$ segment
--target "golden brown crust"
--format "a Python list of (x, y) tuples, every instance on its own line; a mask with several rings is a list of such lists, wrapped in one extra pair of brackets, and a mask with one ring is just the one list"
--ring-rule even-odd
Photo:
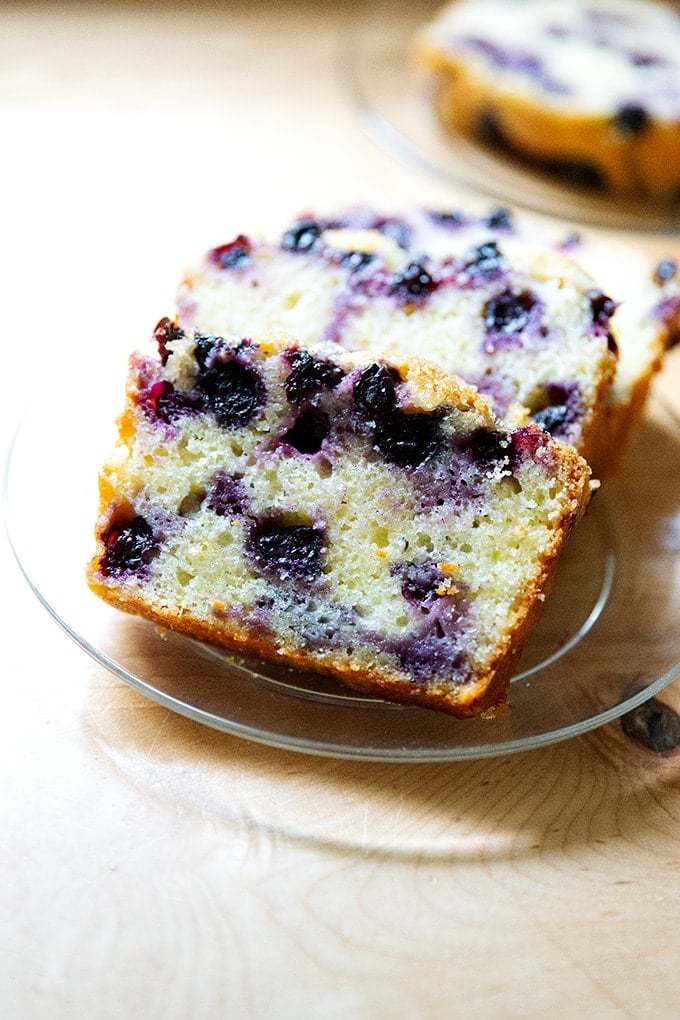
[[(388, 700), (438, 710), (459, 717), (473, 717), (505, 704), (515, 659), (513, 647), (498, 657), (487, 675), (470, 684), (438, 692), (430, 686), (421, 688), (409, 680), (360, 669), (343, 669), (301, 650), (283, 647), (262, 636), (231, 628), (222, 620), (219, 627), (184, 613), (179, 614), (168, 607), (151, 607), (141, 598), (135, 597), (134, 593), (125, 594), (102, 583), (97, 576), (98, 559), (94, 558), (88, 570), (87, 581), (93, 593), (118, 610), (144, 618), (155, 624), (238, 655), (261, 658), (292, 667), (333, 676), (350, 688)], [(529, 620), (521, 629), (523, 635)]]

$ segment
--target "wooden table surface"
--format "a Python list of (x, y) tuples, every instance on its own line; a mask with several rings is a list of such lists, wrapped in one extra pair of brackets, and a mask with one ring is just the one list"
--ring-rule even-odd
[[(84, 654), (53, 622), (25, 583), (3, 536), (0, 546), (4, 663), (0, 747), (2, 774), (0, 1000), (5, 1018), (165, 1020), (243, 1018), (674, 1017), (680, 1014), (680, 751), (658, 754), (626, 737), (619, 722), (545, 749), (478, 762), (414, 765), (351, 762), (276, 750), (211, 730), (144, 699)], [(247, 4), (3, 4), (0, 8), (0, 126), (2, 141), (2, 236), (3, 384), (0, 411), (4, 449), (18, 417), (58, 385), (68, 406), (114, 369), (107, 354), (116, 340), (132, 350), (171, 306), (180, 272), (197, 254), (240, 231), (275, 230), (300, 210), (337, 208), (360, 200), (384, 205), (454, 203), (463, 196), (421, 170), (404, 166), (365, 137), (337, 72), (337, 51), (352, 5), (258, 2)], [(42, 543), (51, 533), (54, 510), (69, 500), (68, 467), (78, 455), (78, 435), (63, 438), (63, 489), (44, 491)], [(674, 351), (657, 385), (680, 408), (680, 355)], [(679, 238), (662, 242), (679, 253)]]

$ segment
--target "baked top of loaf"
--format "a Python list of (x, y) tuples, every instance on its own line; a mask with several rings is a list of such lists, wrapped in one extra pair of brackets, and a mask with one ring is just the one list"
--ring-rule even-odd
[(387, 699), (418, 704), (465, 717), (504, 705), (511, 673), (545, 598), (563, 541), (587, 504), (590, 492), (589, 469), (575, 451), (532, 423), (511, 429), (496, 419), (479, 393), (427, 362), (344, 352), (334, 344), (309, 349), (286, 338), (232, 339), (191, 333), (164, 319), (154, 332), (159, 356), (137, 353), (130, 360), (126, 407), (119, 420), (119, 443), (101, 472), (97, 548), (87, 576), (94, 592), (115, 606), (225, 648), (332, 674), (349, 685)]
[[(609, 320), (616, 304), (570, 259), (545, 247), (513, 246), (509, 230), (502, 236), (492, 222), (486, 235), (479, 239), (442, 228), (436, 238), (419, 230), (424, 217), (417, 214), (388, 215), (357, 209), (326, 217), (308, 215), (298, 218), (275, 242), (242, 235), (208, 252), (201, 263), (187, 272), (178, 296), (179, 322), (188, 328), (234, 336), (282, 328), (306, 343), (332, 341), (349, 350), (391, 351), (405, 357), (426, 357), (478, 387), (492, 401), (496, 414), (518, 421), (530, 417), (586, 455), (601, 420), (616, 361)], [(433, 241), (446, 240), (437, 249), (428, 247)]]
[(441, 68), (463, 62), (472, 66), (477, 74), (492, 82), (496, 90), (519, 95), (569, 113), (618, 118), (617, 126), (624, 134), (641, 130), (640, 120), (646, 116), (680, 124), (680, 14), (672, 7), (644, 0), (457, 0), (443, 8), (423, 31), (420, 42), (421, 51), (433, 66)]
[(672, 202), (680, 198), (680, 13), (669, 5), (637, 0), (456, 0), (442, 9), (418, 34), (414, 44), (416, 62), (435, 77), (430, 99), (444, 127), (473, 137), (501, 153), (556, 177), (562, 184), (651, 197)]

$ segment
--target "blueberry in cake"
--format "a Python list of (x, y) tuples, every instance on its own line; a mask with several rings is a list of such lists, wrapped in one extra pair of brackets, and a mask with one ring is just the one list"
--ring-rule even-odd
[(406, 357), (425, 357), (477, 387), (490, 399), (498, 416), (517, 422), (532, 419), (588, 457), (600, 425), (616, 363), (616, 346), (608, 324), (616, 305), (573, 260), (547, 246), (511, 248), (512, 232), (499, 214), (478, 237), (465, 232), (455, 220), (436, 229), (430, 216), (428, 236), (421, 230), (425, 215), (386, 216), (369, 210), (352, 210), (333, 217), (301, 216), (273, 242), (242, 234), (208, 252), (203, 261), (187, 272), (178, 294), (178, 315), (181, 326), (219, 335), (246, 335), (281, 328), (305, 343), (333, 342), (347, 350), (390, 351)]
[(510, 675), (545, 598), (561, 547), (590, 498), (590, 470), (576, 451), (531, 422), (514, 428), (502, 424), (475, 390), (426, 361), (346, 352), (333, 343), (309, 348), (280, 335), (253, 340), (191, 331), (166, 318), (155, 328), (156, 353), (132, 355), (117, 447), (101, 471), (96, 553), (87, 572), (92, 591), (114, 606), (224, 648), (330, 674), (356, 689), (466, 717), (493, 711), (505, 705)]
[(434, 82), (433, 103), (442, 124), (552, 174), (568, 185), (677, 199), (680, 194), (680, 13), (672, 6), (645, 0), (456, 0), (446, 6), (421, 30), (415, 45), (417, 62), (431, 73)]

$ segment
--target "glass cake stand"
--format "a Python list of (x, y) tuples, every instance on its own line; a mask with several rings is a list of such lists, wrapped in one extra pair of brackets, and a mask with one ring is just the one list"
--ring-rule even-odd
[(327, 678), (233, 657), (119, 612), (98, 600), (85, 585), (84, 568), (94, 550), (92, 536), (97, 504), (97, 472), (113, 441), (113, 419), (120, 408), (121, 380), (113, 379), (72, 406), (57, 398), (59, 386), (35, 404), (18, 429), (6, 463), (3, 492), (6, 527), (15, 554), (30, 587), (51, 616), (80, 647), (116, 677), (154, 701), (199, 722), (249, 740), (301, 752), (352, 759), (401, 762), (436, 762), (497, 756), (538, 747), (578, 735), (620, 717), (660, 691), (680, 674), (680, 422), (659, 398), (652, 400), (618, 474), (603, 483), (584, 518), (571, 537), (540, 624), (529, 643), (511, 687), (509, 711), (495, 719), (459, 720), (424, 709), (399, 706), (356, 693)]
[(580, 224), (640, 231), (676, 233), (680, 230), (680, 199), (674, 205), (610, 198), (593, 190), (570, 188), (468, 139), (444, 130), (435, 116), (431, 95), (432, 83), (427, 74), (414, 66), (412, 50), (416, 34), (443, 5), (442, 0), (407, 4), (390, 0), (373, 0), (361, 6), (340, 49), (340, 74), (349, 99), (365, 132), (384, 150), (401, 161), (479, 197)]

